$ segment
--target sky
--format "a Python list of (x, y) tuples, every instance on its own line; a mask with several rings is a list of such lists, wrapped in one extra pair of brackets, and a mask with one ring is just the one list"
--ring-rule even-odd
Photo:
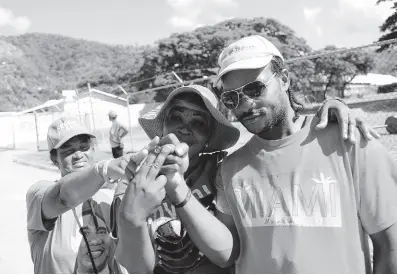
[(380, 37), (379, 27), (383, 22), (393, 11), (390, 3), (383, 3), (377, 6), (375, 0), (242, 0), (108, 0), (0, 0), (0, 35), (17, 35), (31, 32), (50, 33), (112, 44), (130, 45), (135, 44), (141, 45), (150, 44), (173, 33), (187, 31), (203, 25), (211, 25), (230, 18), (246, 18), (263, 17), (275, 19), (293, 29), (297, 35), (304, 38), (312, 48), (317, 49), (330, 45), (334, 45), (338, 47), (353, 47), (372, 43)]

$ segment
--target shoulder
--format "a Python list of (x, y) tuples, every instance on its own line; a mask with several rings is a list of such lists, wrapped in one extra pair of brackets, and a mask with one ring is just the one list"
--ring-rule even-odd
[(38, 194), (44, 194), (45, 191), (51, 186), (55, 185), (56, 183), (56, 182), (44, 180), (40, 181), (39, 181), (30, 186), (30, 187), (27, 191), (27, 195), (26, 193), (27, 199)]
[(224, 157), (223, 161), (221, 166), (223, 170), (227, 170), (229, 172), (227, 173), (232, 172), (242, 165), (246, 165), (248, 161), (252, 159), (253, 151), (252, 153), (251, 147), (254, 137), (251, 138), (251, 139), (247, 141), (248, 142), (235, 151), (228, 155)]
[(315, 127), (319, 120), (316, 116), (311, 123), (311, 130), (308, 137), (309, 141), (316, 140), (322, 149), (325, 154), (330, 152), (337, 151), (341, 153), (347, 153), (351, 160), (357, 160), (369, 157), (376, 161), (376, 157), (390, 157), (390, 155), (380, 141), (375, 139), (371, 140), (367, 140), (361, 132), (357, 126), (355, 129), (355, 137), (356, 141), (353, 145), (349, 140), (343, 140), (341, 132), (340, 124), (334, 122), (330, 122), (326, 128), (322, 130), (316, 130)]

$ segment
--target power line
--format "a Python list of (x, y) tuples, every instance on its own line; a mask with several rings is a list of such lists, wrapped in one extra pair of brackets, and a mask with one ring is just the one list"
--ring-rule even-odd
[[(172, 72), (168, 72), (160, 74), (159, 74), (155, 76), (132, 82), (128, 83), (132, 85), (140, 83), (151, 80), (156, 79), (158, 77), (162, 76), (166, 76), (172, 74)], [(175, 71), (175, 73), (185, 73), (197, 71), (202, 71), (207, 70), (205, 71), (212, 70), (216, 70), (216, 68), (206, 68), (204, 69), (195, 69), (185, 70)]]
[[(292, 58), (285, 61), (286, 63), (290, 63), (301, 60), (309, 59), (313, 59), (324, 56), (328, 55), (339, 54), (347, 52), (355, 51), (366, 48), (385, 45), (391, 44), (397, 42), (397, 38), (388, 40), (375, 42), (371, 44), (367, 45), (350, 48), (345, 48), (328, 51), (322, 53), (305, 55), (298, 57)], [(214, 78), (216, 76), (208, 76), (208, 77), (187, 81), (182, 82), (184, 83), (176, 83), (158, 87), (147, 89), (133, 93), (134, 94), (138, 94), (151, 92), (159, 90), (166, 88), (173, 87), (178, 85), (182, 85), (190, 83), (200, 82)], [(175, 71), (175, 73), (184, 73), (196, 71), (204, 71), (215, 70), (218, 68), (206, 68), (202, 69), (193, 69), (187, 70)], [(165, 76), (173, 73), (169, 72), (165, 73), (135, 82), (134, 83), (144, 82), (145, 81), (154, 79), (160, 76)]]

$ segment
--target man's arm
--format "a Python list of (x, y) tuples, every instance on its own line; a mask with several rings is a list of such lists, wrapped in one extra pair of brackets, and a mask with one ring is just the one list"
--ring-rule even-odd
[[(158, 175), (167, 156), (175, 150), (175, 146), (168, 145), (162, 147), (160, 153), (153, 152), (149, 149), (150, 153), (136, 174), (129, 170), (127, 165), (126, 174), (126, 178), (132, 180), (126, 185), (126, 190), (120, 204), (120, 210), (118, 211), (118, 230), (117, 234), (119, 238), (115, 256), (118, 262), (131, 273), (152, 273), (154, 269), (156, 260), (147, 220), (156, 207), (159, 206), (165, 197), (165, 192), (164, 187), (166, 183), (166, 177)], [(153, 139), (157, 144), (158, 138)]]
[[(82, 170), (71, 173), (63, 177), (55, 184), (47, 188), (42, 201), (42, 214), (44, 219), (51, 220), (71, 209), (79, 205), (89, 198), (91, 198), (102, 187), (105, 182), (104, 177), (105, 177), (103, 169), (105, 164), (104, 162), (100, 162), (96, 165), (91, 165)], [(126, 167), (131, 158), (138, 163), (148, 154), (144, 149), (138, 152), (133, 154), (128, 154), (120, 158), (109, 160), (107, 168), (107, 175), (110, 179), (115, 180), (119, 179), (124, 175)]]
[(120, 138), (124, 138), (129, 132), (128, 128), (123, 124), (121, 123), (119, 123), (119, 132), (121, 129)]
[[(206, 210), (194, 196), (191, 197), (187, 204), (181, 208), (177, 208), (177, 212), (188, 232), (190, 237), (196, 246), (214, 263), (221, 267), (228, 267), (232, 265), (238, 256), (239, 245), (238, 247), (238, 237), (232, 216), (221, 213), (217, 213), (216, 217)], [(177, 193), (186, 194), (188, 188), (186, 184), (184, 192), (181, 190)], [(180, 202), (184, 199), (180, 196)]]
[(101, 187), (105, 182), (103, 178), (97, 173), (94, 166), (90, 166), (85, 169), (67, 175), (61, 178), (56, 184), (49, 186), (44, 194), (42, 202), (42, 215), (45, 220), (51, 220), (82, 203), (86, 200), (94, 195)]
[(115, 257), (118, 263), (127, 270), (129, 274), (144, 273), (152, 273), (155, 265), (155, 256), (149, 232), (148, 225), (145, 223), (138, 226), (132, 223), (125, 214), (125, 212), (120, 210), (126, 207), (125, 202), (122, 208), (120, 206), (129, 184), (125, 181), (121, 181), (116, 190), (116, 195), (112, 205), (114, 209), (115, 226), (113, 234), (118, 240), (118, 244), (116, 248)]
[[(182, 208), (177, 208), (177, 212), (186, 227), (190, 237), (196, 246), (213, 262), (221, 267), (228, 267), (232, 265), (238, 257), (240, 248), (238, 233), (232, 216), (218, 210), (215, 217), (208, 211), (201, 204), (194, 196), (191, 196), (188, 202)], [(173, 202), (177, 204), (184, 200), (189, 189), (184, 180), (172, 194), (168, 194)], [(227, 204), (219, 169), (216, 179), (217, 191), (217, 207), (220, 208), (222, 204)], [(226, 208), (223, 205), (222, 209)]]
[(120, 218), (118, 229), (118, 242), (116, 250), (115, 257), (118, 263), (125, 268), (126, 268), (129, 274), (144, 273), (148, 274), (153, 272), (155, 264), (155, 255), (151, 239), (149, 233), (149, 229), (147, 224), (143, 224), (139, 226), (134, 225), (124, 218)]
[(390, 227), (377, 233), (370, 235), (372, 241), (374, 246), (374, 264), (373, 268), (375, 273), (388, 274), (397, 274), (397, 222)]
[(353, 173), (358, 184), (359, 199), (359, 204), (358, 213), (364, 229), (370, 236), (374, 245), (374, 273), (397, 273), (397, 174), (397, 162), (377, 140), (365, 141), (361, 135), (357, 134), (360, 138), (360, 142), (354, 147), (353, 154), (355, 161), (350, 162), (354, 165)]

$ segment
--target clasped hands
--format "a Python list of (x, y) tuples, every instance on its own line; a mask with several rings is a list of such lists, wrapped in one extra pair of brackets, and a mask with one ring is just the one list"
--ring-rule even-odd
[(187, 144), (179, 142), (178, 138), (174, 134), (170, 134), (162, 138), (156, 137), (150, 141), (148, 145), (140, 151), (129, 155), (129, 161), (125, 168), (125, 178), (128, 182), (128, 186), (123, 198), (121, 205), (121, 211), (123, 211), (123, 217), (126, 218), (136, 226), (142, 225), (157, 206), (161, 204), (167, 194), (172, 203), (175, 205), (179, 204), (183, 199), (188, 188), (184, 179), (184, 175), (189, 165), (188, 152), (189, 148)]

